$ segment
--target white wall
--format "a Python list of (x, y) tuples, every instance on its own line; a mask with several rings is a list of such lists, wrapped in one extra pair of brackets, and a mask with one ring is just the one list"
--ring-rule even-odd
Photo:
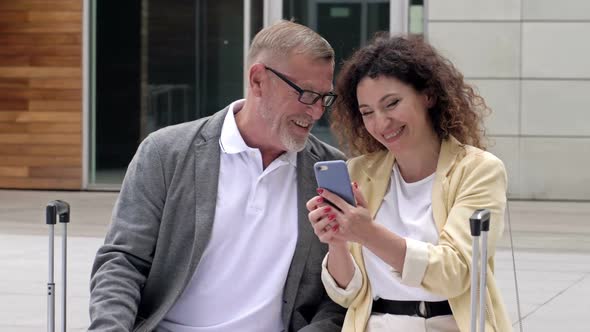
[(469, 82), (475, 85), (494, 112), (485, 124), (495, 144), (489, 149), (504, 161), (509, 173), (509, 197), (523, 199), (590, 200), (590, 0), (429, 0), (428, 5), (428, 39), (461, 70)]

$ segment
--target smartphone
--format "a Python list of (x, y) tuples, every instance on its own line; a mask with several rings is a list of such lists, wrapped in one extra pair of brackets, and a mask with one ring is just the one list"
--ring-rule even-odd
[(348, 172), (347, 167), (345, 162), (341, 160), (334, 160), (332, 161), (322, 161), (314, 163), (314, 170), (318, 187), (326, 189), (336, 194), (354, 207), (356, 205), (351, 185), (351, 181)]

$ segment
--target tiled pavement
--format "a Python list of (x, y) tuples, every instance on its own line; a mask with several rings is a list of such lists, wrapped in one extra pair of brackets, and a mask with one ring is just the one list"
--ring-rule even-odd
[[(45, 331), (47, 301), (46, 296), (48, 243), (47, 238), (47, 228), (44, 223), (44, 208), (48, 201), (61, 198), (72, 205), (72, 220), (68, 230), (68, 331), (84, 331), (88, 325), (88, 286), (90, 270), (94, 254), (102, 242), (117, 193), (91, 192), (63, 192), (0, 190), (0, 331), (22, 332), (29, 331)], [(521, 310), (524, 330), (529, 332), (562, 331), (574, 332), (589, 331), (587, 324), (582, 318), (590, 312), (590, 203), (511, 201), (509, 205), (516, 261)], [(519, 330), (512, 258), (507, 224), (505, 235), (499, 245), (496, 257), (496, 276), (513, 321), (515, 331)], [(56, 257), (55, 276), (57, 285), (56, 308), (59, 311), (59, 298), (62, 287), (59, 279), (60, 263), (60, 240), (61, 226), (56, 226)]]

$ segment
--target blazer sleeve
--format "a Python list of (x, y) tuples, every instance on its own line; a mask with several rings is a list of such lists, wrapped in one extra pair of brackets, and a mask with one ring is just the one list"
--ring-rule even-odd
[(150, 269), (164, 203), (166, 188), (161, 158), (153, 135), (149, 135), (142, 143), (130, 164), (113, 212), (112, 221), (103, 246), (99, 248), (93, 265), (90, 286), (90, 331), (117, 331), (132, 330), (141, 299), (142, 289)]
[(418, 241), (407, 241), (406, 259), (401, 279), (403, 283), (410, 285), (420, 285), (429, 291), (451, 298), (458, 296), (468, 290), (470, 286), (470, 275), (472, 251), (472, 240), (468, 219), (476, 209), (485, 208), (489, 209), (491, 213), (491, 222), (488, 237), (488, 264), (493, 261), (497, 241), (503, 232), (504, 226), (504, 211), (506, 202), (507, 177), (503, 163), (498, 159), (490, 154), (476, 156), (477, 160), (472, 167), (467, 167), (463, 170), (462, 179), (457, 188), (456, 195), (448, 214), (446, 222), (441, 232), (438, 245), (434, 245)]
[(329, 272), (327, 268), (327, 261), (329, 254), (329, 252), (325, 257), (322, 263), (322, 269), (321, 278), (327, 293), (332, 300), (343, 307), (348, 308), (358, 294), (362, 286), (362, 275), (359, 267), (353, 257), (353, 262), (355, 270), (353, 277), (345, 289), (338, 286), (338, 285)]

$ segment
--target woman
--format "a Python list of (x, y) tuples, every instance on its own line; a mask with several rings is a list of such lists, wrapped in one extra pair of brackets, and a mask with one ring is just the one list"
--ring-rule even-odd
[[(500, 160), (485, 150), (481, 117), (488, 109), (482, 98), (468, 85), (451, 63), (418, 37), (377, 38), (369, 45), (359, 50), (345, 63), (337, 82), (337, 92), (340, 97), (331, 115), (332, 127), (342, 145), (358, 156), (348, 163), (357, 205), (353, 207), (328, 190), (318, 189), (319, 195), (307, 202), (310, 220), (316, 234), (322, 242), (329, 244), (329, 252), (323, 263), (322, 279), (329, 295), (337, 303), (348, 308), (342, 331), (468, 331), (470, 322), (470, 286), (471, 238), (468, 219), (477, 208), (488, 208), (491, 213), (486, 301), (486, 331), (510, 331), (511, 325), (493, 275), (495, 246), (504, 226), (503, 215), (506, 202), (506, 171)], [(334, 204), (337, 208), (327, 205), (326, 200)]]

